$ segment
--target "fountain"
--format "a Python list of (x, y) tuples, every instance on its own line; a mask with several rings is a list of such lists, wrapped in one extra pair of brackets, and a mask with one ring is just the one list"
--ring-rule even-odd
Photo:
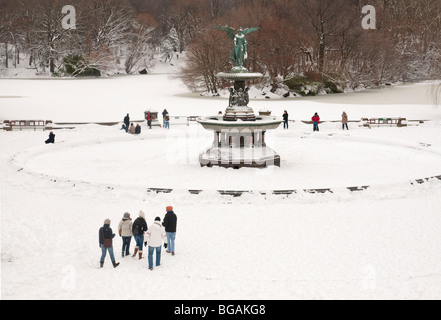
[(244, 66), (247, 56), (247, 46), (246, 35), (259, 29), (255, 28), (239, 29), (237, 33), (235, 29), (227, 26), (216, 26), (220, 30), (225, 31), (234, 42), (234, 46), (231, 58), (235, 65), (230, 72), (220, 72), (216, 77), (234, 82), (234, 86), (230, 90), (229, 104), (223, 115), (212, 116), (199, 119), (198, 122), (206, 129), (214, 132), (214, 142), (209, 149), (200, 154), (200, 165), (209, 167), (216, 166), (238, 169), (242, 167), (263, 168), (273, 165), (280, 167), (280, 156), (265, 144), (265, 135), (267, 131), (277, 129), (283, 121), (275, 117), (256, 115), (249, 105), (249, 89), (245, 82), (263, 78), (262, 73), (250, 73)]

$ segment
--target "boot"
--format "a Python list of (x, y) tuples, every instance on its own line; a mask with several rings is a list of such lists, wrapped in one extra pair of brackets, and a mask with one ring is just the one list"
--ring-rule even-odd
[(132, 256), (133, 258), (136, 257), (137, 251), (138, 253), (138, 248), (136, 247), (134, 251), (134, 254)]
[(112, 262), (114, 268), (118, 267), (120, 263)]
[(139, 259), (140, 261), (143, 257), (142, 256), (143, 252), (141, 250), (139, 253)]
[(104, 262), (100, 262), (100, 268), (103, 268)]

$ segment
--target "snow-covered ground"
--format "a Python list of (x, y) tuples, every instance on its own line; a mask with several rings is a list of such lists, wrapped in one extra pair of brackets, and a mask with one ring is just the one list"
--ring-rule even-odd
[[(171, 131), (144, 128), (140, 136), (128, 136), (117, 126), (82, 125), (70, 130), (56, 130), (56, 145), (44, 145), (48, 132), (0, 132), (1, 192), (1, 298), (6, 299), (317, 299), (399, 298), (410, 299), (441, 299), (441, 180), (430, 177), (441, 176), (441, 111), (432, 104), (429, 83), (314, 98), (266, 99), (256, 89), (250, 106), (255, 110), (270, 109), (276, 116), (286, 109), (294, 121), (289, 130), (280, 129), (268, 133), (267, 143), (283, 158), (281, 168), (231, 170), (216, 168), (200, 168), (197, 155), (212, 143), (212, 134), (195, 123), (188, 126), (171, 123)], [(135, 119), (142, 119), (144, 110), (152, 108), (160, 112), (165, 108), (174, 116), (217, 114), (226, 108), (226, 98), (207, 98), (191, 93), (175, 78), (159, 69), (152, 75), (83, 80), (0, 79), (0, 120), (43, 119), (58, 122), (90, 122), (121, 121), (127, 112)], [(103, 269), (99, 269), (98, 230), (106, 218), (111, 218), (114, 233), (125, 211), (135, 218), (142, 209), (150, 226), (156, 216), (164, 217), (166, 205), (173, 205), (178, 216), (177, 254), (173, 257), (163, 251), (161, 267), (148, 272), (147, 261), (120, 257), (121, 238), (116, 237), (114, 247), (120, 266), (113, 270), (108, 257)], [(342, 131), (339, 123), (328, 122), (321, 125), (321, 133), (313, 133), (310, 126), (302, 122), (318, 111), (323, 120), (338, 120), (344, 110), (352, 121), (367, 117), (405, 117), (412, 120), (431, 120), (404, 128), (365, 128), (351, 122), (349, 131)], [(218, 190), (242, 190), (253, 191), (236, 198), (219, 194)], [(333, 193), (311, 194), (302, 190), (328, 187)], [(274, 195), (273, 190), (297, 190), (292, 195)], [(350, 192), (346, 187), (369, 186), (366, 191)], [(173, 189), (171, 193), (148, 192), (150, 188)], [(188, 190), (203, 190), (198, 194), (190, 194)], [(423, 184), (414, 181), (426, 178)]]

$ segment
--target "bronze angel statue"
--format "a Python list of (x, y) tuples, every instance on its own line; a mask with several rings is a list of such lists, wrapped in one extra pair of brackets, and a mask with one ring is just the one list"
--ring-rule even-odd
[(250, 33), (256, 31), (260, 29), (260, 27), (255, 27), (253, 28), (249, 27), (245, 29), (239, 28), (237, 34), (235, 29), (228, 26), (228, 25), (223, 27), (219, 25), (214, 27), (218, 29), (226, 32), (230, 38), (234, 40), (234, 47), (233, 51), (231, 55), (231, 60), (235, 63), (237, 67), (243, 68), (244, 64), (248, 58), (247, 51), (247, 41), (245, 36)]

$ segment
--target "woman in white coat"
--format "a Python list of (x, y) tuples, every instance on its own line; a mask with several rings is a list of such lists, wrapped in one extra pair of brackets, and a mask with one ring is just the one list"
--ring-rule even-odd
[(156, 216), (154, 224), (150, 226), (147, 232), (148, 254), (148, 258), (149, 270), (153, 270), (153, 254), (156, 250), (156, 266), (160, 266), (161, 254), (161, 246), (164, 241), (164, 247), (167, 248), (167, 238), (166, 233), (164, 228), (161, 224), (161, 218)]

